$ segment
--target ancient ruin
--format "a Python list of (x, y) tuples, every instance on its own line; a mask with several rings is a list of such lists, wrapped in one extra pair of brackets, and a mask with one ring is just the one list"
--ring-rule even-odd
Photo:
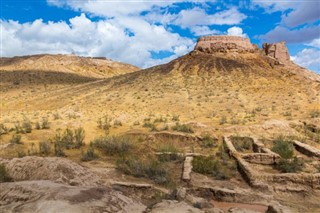
[(263, 46), (263, 50), (265, 51), (266, 55), (278, 60), (279, 62), (283, 64), (288, 64), (286, 63), (290, 62), (290, 56), (287, 49), (286, 44), (285, 42), (282, 42), (278, 43), (270, 43), (272, 44), (264, 43)]
[(237, 36), (205, 36), (199, 38), (194, 50), (198, 50), (208, 52), (253, 52), (259, 48), (255, 45), (251, 44), (249, 38), (245, 38)]

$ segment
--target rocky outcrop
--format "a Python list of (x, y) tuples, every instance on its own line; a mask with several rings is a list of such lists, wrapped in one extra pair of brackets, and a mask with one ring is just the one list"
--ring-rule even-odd
[(263, 45), (263, 49), (266, 55), (271, 57), (277, 60), (281, 63), (284, 64), (288, 64), (290, 61), (290, 56), (287, 49), (286, 44), (285, 42), (281, 42), (279, 43), (270, 43), (272, 44), (264, 43)]
[(45, 181), (27, 181), (7, 183), (0, 183), (0, 212), (32, 212), (45, 213), (49, 212), (70, 213), (104, 212), (117, 213), (115, 212), (130, 213), (138, 213), (144, 212), (146, 206), (139, 202), (126, 196), (120, 192), (107, 187), (97, 187), (93, 186), (89, 187), (81, 186), (73, 186), (56, 183), (47, 180)]
[(197, 50), (205, 52), (253, 52), (257, 50), (257, 46), (253, 45), (248, 38), (245, 38), (237, 36), (205, 36), (199, 38), (197, 43), (195, 47), (195, 50)]
[(21, 158), (15, 158), (10, 160), (2, 159), (0, 157), (0, 164), (4, 164), (7, 170), (9, 175), (14, 181), (35, 180), (49, 180), (53, 181), (57, 183), (62, 183), (70, 185), (93, 186), (98, 185), (99, 181), (99, 177), (84, 167), (67, 159), (55, 157), (47, 157), (47, 158), (32, 156), (29, 156)]

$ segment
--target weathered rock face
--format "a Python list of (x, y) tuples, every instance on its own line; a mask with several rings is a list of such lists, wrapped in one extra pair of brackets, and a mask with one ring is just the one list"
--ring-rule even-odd
[(252, 44), (248, 38), (245, 38), (237, 36), (206, 36), (204, 37), (200, 37), (195, 47), (195, 51), (196, 50), (207, 52), (253, 52), (259, 49), (258, 48), (257, 46)]
[(285, 42), (281, 42), (279, 43), (270, 43), (272, 44), (264, 43), (263, 45), (263, 49), (267, 55), (277, 60), (281, 63), (286, 64), (289, 62), (290, 62), (290, 58), (287, 47)]

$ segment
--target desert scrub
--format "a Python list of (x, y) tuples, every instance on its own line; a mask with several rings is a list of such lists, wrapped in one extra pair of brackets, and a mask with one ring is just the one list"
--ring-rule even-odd
[(164, 164), (157, 160), (152, 157), (149, 157), (145, 160), (139, 157), (125, 157), (127, 158), (122, 158), (118, 159), (116, 165), (118, 170), (122, 171), (123, 172), (128, 175), (131, 175), (135, 177), (144, 177), (152, 180), (156, 183), (161, 184), (168, 184), (170, 181), (170, 177), (167, 170), (165, 168)]
[(10, 143), (15, 144), (22, 144), (21, 139), (21, 135), (19, 134), (14, 134), (10, 140)]
[(1, 123), (0, 126), (0, 136), (6, 134), (8, 134), (9, 130), (5, 125)]
[(127, 154), (134, 149), (134, 145), (128, 137), (122, 136), (103, 136), (105, 137), (100, 137), (94, 140), (93, 142), (94, 146), (100, 150), (102, 152), (107, 155), (122, 155)]
[(304, 161), (296, 157), (292, 159), (281, 159), (275, 166), (280, 172), (285, 173), (295, 173), (301, 171), (304, 167)]
[(193, 167), (193, 171), (203, 174), (212, 176), (217, 179), (220, 180), (227, 180), (234, 176), (234, 172), (236, 171), (236, 164), (231, 160), (225, 162), (218, 157), (208, 156), (209, 157), (201, 156), (195, 156), (192, 162)]
[(253, 149), (253, 139), (249, 137), (232, 136), (230, 138), (233, 144), (236, 149), (236, 150), (241, 152), (246, 150), (247, 151), (252, 151)]
[(44, 156), (48, 156), (51, 152), (51, 143), (47, 141), (41, 141), (39, 144), (39, 154)]
[(172, 127), (172, 130), (180, 132), (190, 133), (194, 133), (193, 129), (191, 128), (192, 127), (186, 124), (180, 124), (178, 121), (175, 125), (175, 126)]
[(219, 124), (222, 125), (226, 123), (227, 123), (227, 119), (226, 116), (222, 116), (219, 121)]
[(85, 132), (83, 128), (81, 127), (79, 127), (78, 129), (72, 130), (68, 128), (62, 133), (64, 134), (60, 134), (60, 132), (56, 133), (52, 140), (55, 143), (60, 144), (58, 145), (66, 149), (79, 149), (83, 144), (83, 143), (85, 136)]
[(143, 127), (151, 129), (149, 130), (153, 132), (159, 131), (158, 130), (155, 124), (148, 121), (145, 121), (143, 125)]
[(98, 157), (94, 150), (93, 144), (91, 142), (90, 145), (86, 152), (83, 153), (82, 151), (81, 157), (81, 161), (91, 161), (97, 159)]
[(274, 142), (274, 144), (271, 150), (276, 153), (278, 153), (281, 157), (285, 159), (289, 159), (293, 157), (294, 153), (294, 147), (292, 143), (290, 141), (286, 140), (282, 137), (278, 137)]
[(104, 116), (103, 118), (99, 118), (97, 122), (97, 125), (99, 129), (103, 130), (106, 135), (108, 135), (110, 132), (110, 126), (111, 128), (110, 119), (107, 117), (109, 116)]
[(208, 135), (205, 135), (201, 141), (200, 142), (200, 146), (203, 148), (212, 148), (217, 146), (217, 139), (214, 138)]
[(161, 115), (160, 117), (155, 119), (154, 122), (155, 123), (163, 123), (167, 122), (167, 119), (162, 117)]
[(162, 144), (158, 147), (157, 152), (164, 153), (159, 155), (158, 154), (158, 159), (162, 162), (171, 161), (182, 160), (183, 158), (183, 156), (179, 154), (179, 149), (172, 143), (165, 143), (167, 144)]
[(42, 119), (42, 123), (41, 128), (44, 129), (49, 129), (50, 128), (50, 124), (47, 117), (43, 117)]
[(320, 110), (312, 110), (309, 114), (311, 118), (316, 118), (320, 117)]
[(180, 118), (179, 117), (181, 116), (177, 115), (173, 115), (172, 117), (172, 121), (174, 121), (179, 122)]
[(25, 117), (23, 120), (22, 125), (22, 127), (25, 133), (31, 133), (32, 131), (32, 125), (29, 119)]
[(9, 175), (7, 171), (5, 166), (2, 164), (0, 164), (0, 183), (4, 182), (8, 182), (12, 181), (12, 179)]

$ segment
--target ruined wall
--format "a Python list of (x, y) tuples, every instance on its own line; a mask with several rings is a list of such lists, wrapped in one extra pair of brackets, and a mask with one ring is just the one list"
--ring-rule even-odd
[(263, 49), (267, 56), (269, 56), (277, 60), (281, 63), (286, 64), (290, 62), (290, 56), (287, 49), (286, 44), (285, 42), (282, 42), (278, 43), (270, 43), (272, 44), (264, 43), (263, 45)]
[(206, 36), (204, 37), (200, 37), (195, 47), (195, 50), (203, 51), (208, 52), (253, 52), (258, 49), (255, 45), (251, 44), (250, 40), (247, 38), (245, 38), (237, 36)]

